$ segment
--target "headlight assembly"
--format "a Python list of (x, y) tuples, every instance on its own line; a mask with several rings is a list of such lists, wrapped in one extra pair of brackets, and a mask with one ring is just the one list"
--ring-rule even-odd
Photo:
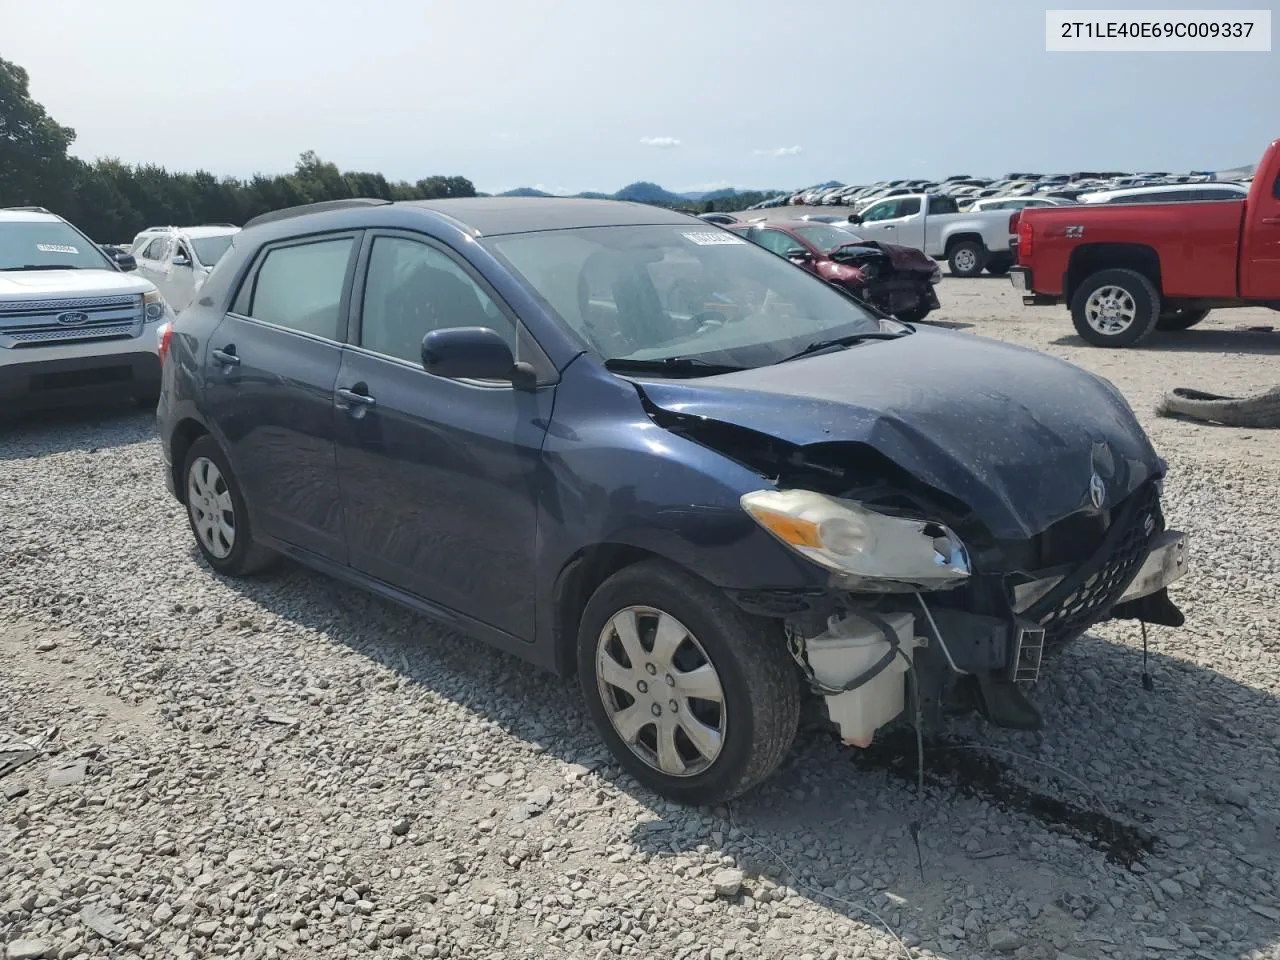
[(969, 577), (971, 569), (967, 550), (958, 537), (944, 525), (926, 520), (891, 516), (877, 512), (855, 502), (805, 490), (757, 490), (744, 495), (740, 503), (756, 522), (795, 552), (847, 579), (851, 586), (871, 591), (896, 592), (953, 587)]
[(166, 308), (162, 296), (158, 291), (153, 290), (143, 294), (143, 306), (145, 322), (154, 322), (159, 320), (164, 316)]

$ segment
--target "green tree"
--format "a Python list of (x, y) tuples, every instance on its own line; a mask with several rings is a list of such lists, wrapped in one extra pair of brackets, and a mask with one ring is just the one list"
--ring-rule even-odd
[(23, 68), (0, 58), (0, 206), (38, 204), (51, 192), (63, 193), (71, 172), (66, 150), (76, 137), (74, 129), (57, 124), (30, 95), (28, 74)]

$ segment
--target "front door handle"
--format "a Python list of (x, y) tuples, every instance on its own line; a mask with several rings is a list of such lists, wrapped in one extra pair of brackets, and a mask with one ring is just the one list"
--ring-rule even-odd
[(238, 366), (241, 362), (239, 357), (236, 354), (234, 345), (228, 345), (222, 349), (214, 349), (210, 352), (214, 360), (221, 365), (226, 366)]
[(1275, 225), (1280, 225), (1280, 216), (1270, 216), (1261, 218), (1264, 224)]
[[(372, 407), (376, 405), (375, 399), (364, 392), (359, 392), (354, 388), (338, 388), (336, 392), (338, 396), (349, 404), (365, 407)], [(358, 387), (364, 386), (362, 385), (355, 385)]]

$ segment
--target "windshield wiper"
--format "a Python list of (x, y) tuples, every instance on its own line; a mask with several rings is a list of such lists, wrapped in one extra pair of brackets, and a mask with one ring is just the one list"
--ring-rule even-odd
[(869, 331), (836, 338), (820, 340), (811, 343), (801, 350), (776, 362), (783, 363), (837, 347), (848, 347), (864, 341), (875, 340), (892, 340), (905, 336), (906, 332)]
[(61, 264), (53, 265), (26, 264), (20, 266), (6, 267), (0, 268), (0, 272), (14, 272), (44, 270), (69, 270), (82, 269), (76, 265)]
[(605, 367), (612, 371), (656, 372), (666, 374), (710, 375), (735, 372), (745, 369), (741, 366), (709, 362), (696, 357), (675, 356), (659, 359), (610, 358), (604, 361)]

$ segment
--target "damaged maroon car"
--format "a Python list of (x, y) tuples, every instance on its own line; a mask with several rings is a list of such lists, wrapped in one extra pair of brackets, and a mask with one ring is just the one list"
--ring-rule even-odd
[(934, 286), (942, 279), (939, 266), (920, 251), (910, 247), (866, 240), (845, 226), (806, 220), (786, 220), (734, 225), (728, 229), (841, 287), (885, 313), (907, 322), (918, 322), (940, 306)]

